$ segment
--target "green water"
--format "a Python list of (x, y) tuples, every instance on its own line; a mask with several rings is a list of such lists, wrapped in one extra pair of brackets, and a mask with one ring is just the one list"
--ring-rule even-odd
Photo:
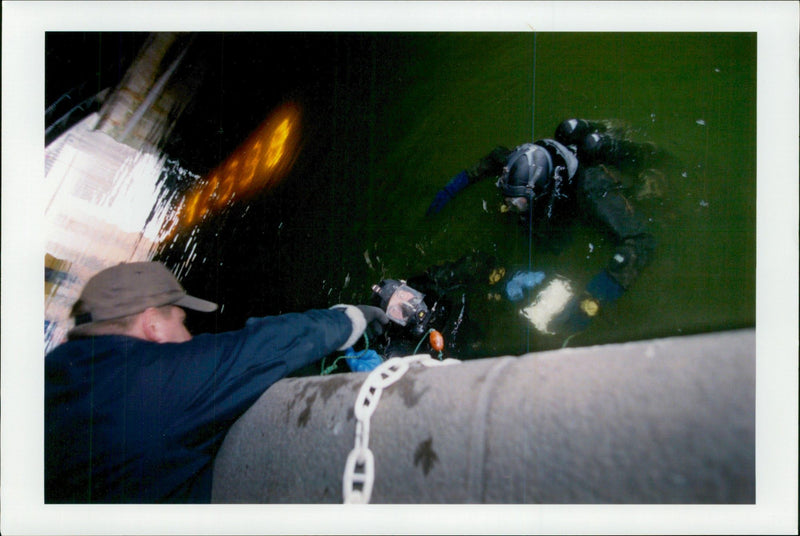
[[(229, 217), (209, 248), (226, 263), (213, 289), (227, 299), (229, 315), (262, 314), (368, 300), (370, 286), (383, 277), (406, 278), (475, 249), (496, 255), (508, 269), (528, 266), (567, 277), (580, 288), (605, 265), (613, 249), (602, 231), (578, 221), (567, 230), (568, 239), (557, 253), (530, 243), (524, 229), (498, 210), (500, 199), (491, 181), (469, 187), (437, 216), (426, 219), (424, 211), (440, 186), (499, 144), (511, 147), (535, 138), (549, 137), (564, 118), (617, 119), (626, 122), (634, 139), (655, 142), (675, 156), (679, 164), (667, 170), (662, 196), (637, 203), (650, 222), (659, 243), (651, 263), (627, 294), (569, 342), (571, 347), (751, 326), (755, 324), (756, 136), (756, 34), (449, 33), (445, 34), (375, 34), (361, 37), (355, 45), (344, 36), (336, 39), (330, 58), (336, 63), (329, 86), (320, 82), (320, 94), (306, 102), (307, 143), (290, 180), (242, 215)], [(565, 338), (533, 334), (514, 303), (474, 299), (470, 312), (484, 327), (485, 349), (495, 355), (561, 347)], [(226, 248), (238, 248), (246, 242), (248, 261), (231, 262)], [(243, 279), (260, 283), (249, 287), (238, 286)], [(235, 245), (219, 236), (238, 236)], [(347, 61), (358, 47), (359, 60)]]

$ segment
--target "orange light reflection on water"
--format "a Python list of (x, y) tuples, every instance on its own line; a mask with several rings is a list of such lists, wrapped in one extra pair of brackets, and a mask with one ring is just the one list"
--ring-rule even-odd
[(178, 209), (170, 235), (187, 230), (195, 226), (208, 216), (235, 202), (245, 201), (266, 188), (274, 188), (290, 171), (299, 150), (300, 132), (300, 109), (294, 104), (288, 103), (275, 111), (222, 163), (214, 169), (186, 194)]

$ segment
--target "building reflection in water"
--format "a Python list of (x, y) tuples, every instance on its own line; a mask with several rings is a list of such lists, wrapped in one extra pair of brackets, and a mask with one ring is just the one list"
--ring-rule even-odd
[(63, 340), (71, 326), (69, 312), (85, 283), (94, 273), (118, 263), (151, 260), (164, 244), (189, 235), (178, 275), (192, 262), (197, 235), (192, 233), (200, 223), (234, 203), (246, 201), (258, 192), (275, 186), (288, 174), (299, 151), (300, 129), (300, 108), (290, 102), (275, 110), (225, 161), (201, 178), (177, 166), (193, 183), (181, 191), (165, 187), (163, 173), (175, 173), (176, 166), (167, 166), (167, 157), (159, 150), (197, 86), (185, 81), (192, 77), (173, 77), (191, 44), (191, 35), (162, 33), (149, 36), (138, 56), (114, 91), (109, 91), (99, 111), (87, 116), (46, 146), (45, 183), (48, 199), (45, 212), (46, 240), (45, 265), (45, 351), (49, 351)]
[(300, 110), (294, 103), (287, 103), (276, 110), (221, 164), (214, 169), (184, 196), (168, 234), (180, 233), (191, 229), (209, 216), (224, 209), (232, 203), (244, 201), (268, 187), (273, 188), (283, 179), (291, 168), (298, 153), (300, 128)]

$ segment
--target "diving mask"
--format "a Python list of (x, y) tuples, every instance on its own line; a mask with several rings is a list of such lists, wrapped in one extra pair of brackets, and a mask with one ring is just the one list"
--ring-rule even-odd
[(391, 321), (401, 326), (410, 328), (414, 332), (420, 334), (424, 332), (429, 319), (429, 313), (427, 305), (423, 301), (425, 295), (410, 287), (402, 280), (387, 279), (372, 287), (373, 292), (380, 298), (380, 305)]

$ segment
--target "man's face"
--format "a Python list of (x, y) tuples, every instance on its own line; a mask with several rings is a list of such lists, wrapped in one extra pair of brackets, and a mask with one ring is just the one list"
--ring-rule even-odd
[(162, 342), (173, 342), (177, 343), (190, 341), (192, 337), (185, 325), (186, 312), (181, 308), (176, 306), (169, 306), (168, 313), (164, 318), (163, 335), (166, 339)]

